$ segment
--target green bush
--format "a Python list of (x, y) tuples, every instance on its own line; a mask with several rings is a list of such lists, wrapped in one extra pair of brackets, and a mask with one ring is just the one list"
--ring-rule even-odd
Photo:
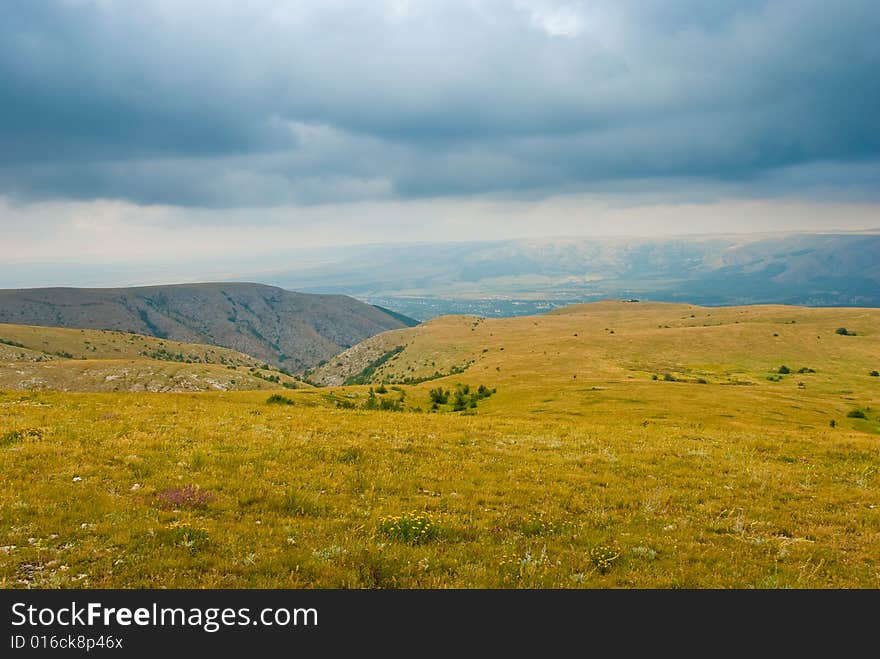
[(845, 415), (849, 418), (864, 419), (868, 418), (864, 411), (859, 409), (855, 409), (857, 410), (852, 410)]
[(791, 372), (789, 368), (787, 366), (783, 365), (778, 368), (777, 372), (780, 374), (788, 374)]
[(387, 411), (403, 411), (403, 406), (401, 401), (388, 398), (382, 398), (379, 403), (379, 409)]
[(266, 404), (281, 405), (294, 405), (294, 401), (289, 398), (279, 394), (273, 394), (266, 400)]

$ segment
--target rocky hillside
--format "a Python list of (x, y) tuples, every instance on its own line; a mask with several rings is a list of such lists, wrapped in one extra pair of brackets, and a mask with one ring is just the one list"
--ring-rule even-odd
[(220, 347), (179, 342), (117, 331), (72, 329), (6, 324), (0, 324), (0, 390), (31, 390), (149, 392), (227, 391), (265, 389), (295, 389), (309, 386), (298, 379), (246, 354)]
[(220, 346), (236, 350), (291, 372), (303, 371), (377, 333), (408, 326), (401, 317), (343, 295), (320, 295), (297, 293), (274, 287), (250, 283), (206, 283), (109, 289), (52, 288), (0, 290), (0, 322), (54, 327), (116, 330), (179, 341)]

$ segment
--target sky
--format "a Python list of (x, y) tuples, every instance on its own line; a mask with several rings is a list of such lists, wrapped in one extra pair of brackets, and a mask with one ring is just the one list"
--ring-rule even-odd
[(257, 265), (263, 252), (343, 244), (583, 235), (654, 235), (748, 231), (827, 231), (880, 228), (880, 4), (873, 0), (742, 0), (602, 0), (575, 2), (544, 0), (345, 1), (5, 0), (0, 38), (0, 265), (63, 273), (57, 264), (152, 264), (162, 268), (187, 260), (208, 262), (247, 255)]

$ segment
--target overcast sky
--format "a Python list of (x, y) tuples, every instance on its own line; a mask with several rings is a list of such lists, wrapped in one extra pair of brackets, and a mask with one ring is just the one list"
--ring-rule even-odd
[(715, 231), (853, 229), (880, 226), (880, 9), (878, 0), (600, 0), (579, 2), (474, 0), (407, 1), (4, 0), (0, 30), (0, 223), (6, 264), (68, 260), (98, 263), (143, 259), (218, 258), (236, 251), (344, 243), (563, 235), (648, 235)]

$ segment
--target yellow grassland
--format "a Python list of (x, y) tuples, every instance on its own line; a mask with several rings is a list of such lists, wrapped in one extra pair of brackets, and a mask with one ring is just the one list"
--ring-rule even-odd
[[(45, 587), (662, 588), (879, 588), (880, 579), (880, 378), (869, 374), (880, 367), (880, 310), (783, 307), (704, 308), (686, 305), (605, 302), (571, 307), (549, 315), (493, 320), (450, 316), (367, 340), (371, 356), (406, 346), (373, 374), (373, 392), (385, 381), (384, 398), (402, 399), (403, 412), (364, 409), (370, 385), (276, 391), (293, 404), (267, 404), (268, 392), (150, 393), (92, 393), (3, 391), (0, 397), (0, 587)], [(458, 383), (498, 390), (461, 413), (445, 405), (431, 412), (430, 390)], [(364, 359), (347, 351), (317, 371), (314, 377), (339, 378), (334, 369), (353, 371)], [(465, 372), (409, 385), (392, 384), (456, 368)], [(186, 500), (188, 484), (204, 498)]]

